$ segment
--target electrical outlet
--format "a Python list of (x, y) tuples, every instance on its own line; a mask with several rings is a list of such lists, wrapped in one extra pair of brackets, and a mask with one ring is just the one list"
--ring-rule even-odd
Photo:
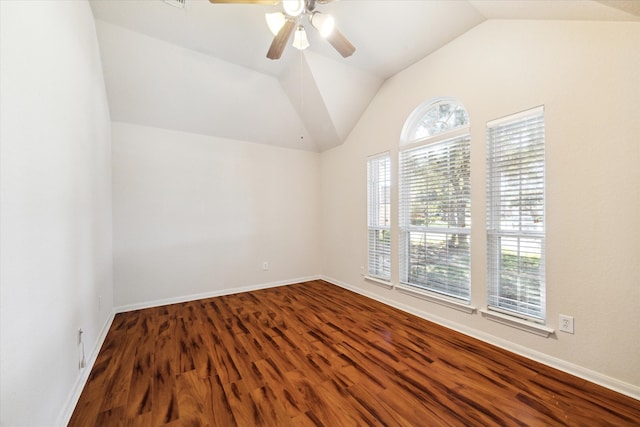
[(564, 315), (560, 315), (559, 318), (559, 330), (567, 333), (574, 334), (574, 318), (571, 316)]
[(99, 313), (102, 309), (102, 297), (100, 294), (98, 297), (98, 311)]
[(265, 271), (269, 270), (269, 265), (268, 261), (264, 261), (266, 262), (263, 262), (263, 271)]
[(361, 266), (360, 269), (360, 273), (363, 277), (365, 275), (365, 271), (364, 266)]

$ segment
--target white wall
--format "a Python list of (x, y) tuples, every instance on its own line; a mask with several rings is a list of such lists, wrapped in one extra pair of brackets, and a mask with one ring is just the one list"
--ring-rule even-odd
[[(322, 275), (366, 293), (462, 330), (640, 397), (640, 309), (640, 138), (640, 23), (487, 21), (385, 83), (344, 145), (322, 154)], [(575, 316), (575, 335), (559, 332), (551, 338), (543, 338), (487, 320), (478, 314), (470, 315), (373, 285), (360, 276), (360, 266), (366, 265), (366, 156), (388, 150), (397, 166), (399, 136), (405, 120), (418, 104), (438, 96), (454, 96), (467, 107), (472, 124), (472, 303), (480, 308), (486, 307), (485, 170), (485, 122), (538, 105), (545, 105), (547, 159), (547, 301), (548, 325), (557, 329), (559, 313)], [(396, 249), (392, 262), (393, 280), (397, 284), (399, 263)], [(394, 180), (392, 215), (397, 218), (397, 176)], [(398, 227), (394, 218), (392, 245), (397, 248)]]
[[(115, 306), (137, 306), (227, 292), (236, 289), (280, 283), (287, 283), (319, 274), (319, 155), (315, 153), (115, 122), (113, 126), (114, 258)], [(263, 271), (263, 261), (269, 262), (269, 271)]]
[[(110, 121), (93, 18), (87, 2), (1, 1), (0, 5), (1, 165), (0, 277), (1, 373), (0, 426), (50, 426), (62, 422), (76, 388), (85, 372), (79, 371), (80, 349), (77, 343), (77, 328), (84, 328), (86, 356), (89, 360), (103, 328), (111, 317), (112, 295)], [(103, 300), (98, 310), (98, 297)]]

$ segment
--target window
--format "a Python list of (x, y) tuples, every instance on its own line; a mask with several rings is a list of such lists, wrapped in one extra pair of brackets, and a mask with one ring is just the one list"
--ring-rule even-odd
[(545, 314), (545, 264), (544, 259), (545, 237), (545, 164), (544, 141), (544, 115), (543, 106), (487, 123), (487, 221), (488, 265), (488, 308), (544, 324)]
[(389, 153), (380, 155), (369, 158), (368, 165), (368, 276), (390, 281), (390, 207), (391, 165)]
[(470, 302), (470, 150), (469, 119), (465, 109), (454, 100), (446, 98), (419, 106), (406, 122), (401, 142), (403, 146), (400, 153), (400, 282), (414, 289), (425, 290), (466, 302)]

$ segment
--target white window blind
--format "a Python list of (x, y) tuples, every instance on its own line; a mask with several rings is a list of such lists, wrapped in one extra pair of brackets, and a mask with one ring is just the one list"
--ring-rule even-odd
[(463, 136), (428, 144), (400, 152), (400, 235), (401, 282), (412, 287), (427, 290), (466, 301), (470, 301), (470, 138), (468, 134)]
[(487, 123), (487, 221), (488, 263), (488, 309), (543, 323), (545, 318), (545, 264), (544, 259), (545, 237), (545, 161), (544, 138), (544, 115), (543, 106)]
[(385, 280), (390, 280), (390, 211), (391, 165), (389, 153), (371, 157), (368, 161), (368, 264), (368, 275)]

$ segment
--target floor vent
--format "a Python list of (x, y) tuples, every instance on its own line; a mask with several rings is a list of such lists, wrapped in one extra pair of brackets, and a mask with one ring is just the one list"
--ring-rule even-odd
[(164, 0), (164, 2), (170, 5), (178, 8), (183, 9), (185, 8), (186, 0)]

